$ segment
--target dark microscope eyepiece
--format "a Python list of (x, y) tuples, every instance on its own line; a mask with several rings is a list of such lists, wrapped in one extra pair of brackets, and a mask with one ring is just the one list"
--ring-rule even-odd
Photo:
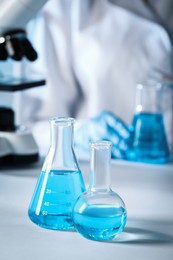
[(5, 60), (9, 57), (17, 61), (21, 61), (23, 57), (25, 57), (30, 61), (34, 61), (36, 60), (38, 56), (37, 53), (29, 40), (28, 38), (27, 40), (27, 35), (25, 31), (21, 29), (15, 29), (11, 31), (7, 31), (1, 35), (0, 36), (0, 60)]

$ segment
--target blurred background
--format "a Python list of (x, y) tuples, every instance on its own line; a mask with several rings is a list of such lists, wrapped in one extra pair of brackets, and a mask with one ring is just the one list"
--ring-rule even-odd
[[(141, 150), (146, 144), (148, 150), (156, 149), (153, 156), (167, 157), (162, 162), (167, 162), (172, 158), (173, 134), (173, 71), (172, 58), (173, 21), (172, 14), (173, 4), (171, 0), (162, 1), (126, 0), (87, 0), (83, 1), (75, 0), (53, 0), (49, 1), (41, 0), (36, 4), (31, 0), (24, 0), (24, 8), (19, 0), (17, 9), (12, 4), (7, 6), (7, 1), (0, 0), (1, 10), (0, 16), (1, 28), (1, 49), (0, 74), (1, 78), (0, 99), (0, 106), (14, 109), (14, 126), (24, 125), (30, 128), (41, 153), (45, 154), (49, 146), (49, 138), (50, 132), (48, 118), (56, 116), (68, 116), (77, 118), (75, 140), (76, 146), (79, 151), (79, 156), (87, 156), (88, 152), (89, 142), (93, 140), (103, 139), (110, 140), (113, 144), (112, 158), (116, 158), (136, 161), (141, 160), (134, 150), (136, 140), (140, 147), (135, 148)], [(148, 121), (148, 114), (146, 118), (136, 119), (135, 115), (140, 113), (161, 114), (162, 119), (153, 119)], [(155, 97), (150, 93), (144, 94), (138, 90), (139, 83), (143, 87), (155, 88)], [(159, 144), (149, 145), (154, 138), (160, 141), (166, 145)], [(140, 131), (149, 132), (150, 140), (143, 136)], [(139, 127), (150, 121), (147, 128)], [(137, 136), (136, 131), (140, 132), (141, 142)], [(151, 99), (150, 104), (146, 104), (148, 98)], [(163, 154), (158, 153), (159, 149), (163, 150)], [(157, 122), (159, 127), (154, 129)], [(2, 117), (6, 117), (3, 110)], [(11, 16), (6, 15), (12, 12)], [(2, 134), (2, 138), (7, 135)]]

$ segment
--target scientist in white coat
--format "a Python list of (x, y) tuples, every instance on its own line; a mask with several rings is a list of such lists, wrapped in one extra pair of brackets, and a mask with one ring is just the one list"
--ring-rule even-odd
[[(27, 107), (27, 113), (23, 110), (23, 122), (40, 122), (48, 119), (49, 117), (57, 115), (66, 116), (72, 116), (78, 119), (83, 120), (96, 116), (104, 111), (110, 111), (116, 118), (120, 118), (128, 126), (131, 122), (134, 111), (136, 85), (145, 80), (153, 69), (156, 69), (167, 74), (172, 75), (173, 71), (172, 60), (173, 62), (172, 47), (173, 23), (172, 13), (173, 5), (171, 0), (161, 1), (143, 1), (135, 0), (131, 1), (123, 0), (119, 1), (103, 0), (87, 0), (83, 1), (77, 0), (50, 0), (38, 14), (36, 18), (31, 21), (28, 26), (28, 35), (38, 53), (39, 57), (36, 62), (32, 63), (24, 62), (26, 73), (44, 74), (48, 86), (36, 89), (32, 89), (23, 94), (21, 107)], [(125, 130), (124, 138), (128, 135)], [(43, 125), (40, 125), (39, 132)]]

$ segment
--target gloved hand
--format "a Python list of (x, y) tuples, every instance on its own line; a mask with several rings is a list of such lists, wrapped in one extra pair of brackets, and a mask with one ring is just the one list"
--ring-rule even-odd
[(12, 30), (14, 31), (9, 31), (0, 35), (0, 60), (5, 60), (9, 57), (17, 61), (19, 61), (24, 57), (31, 61), (35, 61), (37, 58), (37, 54), (30, 42), (27, 38), (26, 32), (23, 30)]
[(87, 120), (75, 129), (75, 147), (78, 149), (84, 150), (89, 152), (90, 150), (90, 143), (94, 141), (101, 140), (107, 140), (112, 142), (112, 158), (125, 159), (126, 159), (126, 152), (128, 145), (128, 141), (130, 137), (130, 132), (128, 128), (124, 122), (120, 119), (110, 112), (104, 111), (97, 116), (88, 120)]

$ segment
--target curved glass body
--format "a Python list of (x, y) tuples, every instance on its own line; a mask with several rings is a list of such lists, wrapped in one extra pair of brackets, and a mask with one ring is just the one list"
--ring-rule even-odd
[(72, 144), (73, 138), (73, 124), (74, 120), (71, 118), (54, 118), (50, 120), (51, 126), (51, 143), (49, 151), (44, 163), (43, 167), (36, 186), (32, 199), (29, 207), (28, 214), (31, 220), (36, 224), (42, 227), (50, 229), (61, 230), (69, 230), (74, 229), (74, 225), (72, 219), (72, 209), (76, 200), (79, 196), (85, 189), (84, 181), (75, 156)]
[(125, 227), (127, 215), (125, 205), (122, 199), (118, 194), (111, 190), (110, 185), (110, 169), (111, 147), (111, 142), (101, 141), (100, 142), (96, 142), (91, 145), (91, 163), (90, 184), (89, 189), (80, 196), (75, 204), (73, 211), (73, 219), (76, 229), (80, 234), (86, 238), (93, 240), (110, 240), (114, 238), (120, 234)]
[(127, 152), (127, 158), (132, 161), (137, 161), (156, 164), (169, 162), (170, 156), (165, 127), (164, 117), (163, 117), (161, 100), (162, 94), (162, 86), (159, 84), (150, 84), (148, 85), (138, 85), (136, 93), (136, 110), (132, 121), (131, 130), (131, 139), (129, 145), (129, 149)]

